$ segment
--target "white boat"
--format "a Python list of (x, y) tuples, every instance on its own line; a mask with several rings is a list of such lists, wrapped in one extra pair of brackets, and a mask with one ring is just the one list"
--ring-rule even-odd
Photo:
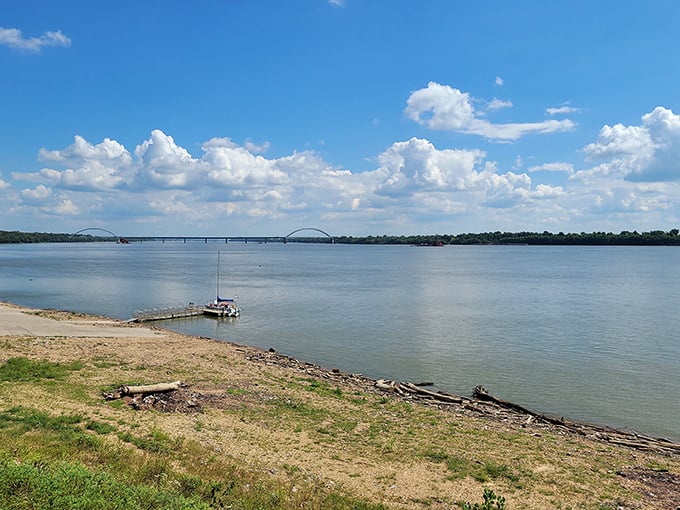
[(202, 312), (206, 315), (210, 315), (220, 317), (236, 317), (240, 316), (240, 308), (236, 303), (234, 298), (224, 298), (220, 297), (220, 253), (218, 250), (217, 275), (217, 292), (216, 299), (205, 304)]
[(233, 299), (224, 299), (219, 297), (215, 300), (207, 303), (202, 310), (205, 315), (210, 315), (222, 317), (236, 317), (240, 316), (240, 309)]

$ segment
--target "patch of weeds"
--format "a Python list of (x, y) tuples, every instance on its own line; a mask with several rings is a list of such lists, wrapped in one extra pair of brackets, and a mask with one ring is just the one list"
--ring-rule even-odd
[(101, 435), (105, 435), (110, 433), (116, 430), (116, 427), (110, 424), (106, 423), (99, 422), (92, 420), (88, 420), (85, 427), (87, 430), (91, 430)]
[(318, 422), (326, 418), (327, 412), (321, 409), (312, 406), (304, 402), (300, 402), (292, 399), (278, 399), (270, 401), (275, 406), (278, 417), (283, 413), (293, 414), (297, 417), (306, 419), (313, 422)]
[(114, 360), (107, 356), (100, 356), (93, 359), (93, 364), (96, 368), (100, 369), (104, 369), (119, 366), (123, 366), (128, 363), (118, 360)]
[(341, 419), (334, 422), (334, 426), (343, 432), (348, 433), (352, 432), (356, 428), (358, 424), (358, 420), (348, 419)]
[(468, 476), (474, 476), (474, 472), (471, 473), (471, 467), (469, 461), (456, 456), (448, 456), (445, 461), (447, 468), (453, 475), (449, 478), (456, 479), (460, 479), (464, 478)]
[(343, 394), (342, 389), (338, 387), (333, 387), (326, 382), (321, 380), (310, 378), (306, 378), (301, 381), (308, 383), (302, 386), (307, 391), (313, 392), (321, 396), (329, 396), (337, 398), (342, 398)]
[(485, 488), (483, 494), (483, 503), (476, 503), (472, 504), (468, 502), (462, 505), (463, 510), (505, 510), (505, 498), (501, 496), (496, 495), (492, 489)]
[(654, 471), (663, 472), (665, 472), (669, 470), (668, 466), (667, 465), (660, 462), (654, 461), (650, 461), (647, 465), (648, 468)]
[(21, 433), (39, 428), (55, 432), (72, 431), (74, 426), (82, 422), (83, 418), (77, 415), (64, 415), (53, 417), (45, 413), (20, 407), (14, 407), (0, 413), (0, 429), (13, 426), (17, 427)]
[(300, 472), (300, 468), (298, 466), (287, 464), (289, 463), (284, 463), (282, 467), (282, 468), (288, 475), (292, 475), (297, 473)]
[(53, 416), (31, 409), (15, 407), (0, 413), (0, 444), (13, 444), (19, 450), (24, 448), (31, 453), (31, 458), (36, 458), (71, 459), (75, 457), (86, 457), (92, 455), (98, 456), (102, 451), (102, 440), (85, 429), (83, 422), (83, 418), (77, 415), (67, 415)]
[(519, 480), (518, 476), (513, 473), (507, 465), (493, 462), (482, 462), (481, 468), (475, 471), (471, 476), (478, 481), (483, 482), (493, 479), (505, 478), (515, 483)]
[(106, 404), (111, 407), (115, 409), (120, 409), (126, 407), (127, 407), (127, 405), (124, 401), (119, 399), (120, 400), (115, 400), (107, 401)]
[(69, 372), (83, 369), (83, 363), (79, 361), (75, 361), (68, 363), (62, 363), (46, 361), (37, 361), (22, 357), (18, 357), (9, 359), (0, 366), (0, 381), (15, 382), (28, 382), (43, 379), (56, 380), (63, 379)]
[(421, 455), (428, 459), (438, 463), (445, 462), (449, 459), (449, 454), (446, 453), (440, 450), (427, 450)]
[(248, 394), (248, 391), (244, 389), (240, 388), (233, 388), (231, 387), (226, 389), (225, 393), (228, 395), (235, 396), (244, 395)]
[(142, 450), (152, 453), (170, 453), (173, 449), (173, 442), (170, 438), (169, 435), (155, 428), (148, 436), (144, 437), (136, 436), (126, 432), (117, 434), (120, 440), (132, 444)]
[(451, 474), (448, 479), (454, 480), (469, 477), (482, 483), (494, 479), (504, 478), (516, 484), (519, 482), (519, 477), (505, 464), (501, 464), (489, 461), (485, 462), (472, 461), (464, 458), (449, 454), (440, 450), (427, 450), (421, 455), (434, 462), (446, 464), (447, 468)]

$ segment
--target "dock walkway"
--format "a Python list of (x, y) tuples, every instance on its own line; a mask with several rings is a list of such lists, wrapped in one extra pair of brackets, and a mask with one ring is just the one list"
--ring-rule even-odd
[(134, 321), (138, 322), (142, 322), (160, 320), (168, 320), (172, 319), (193, 317), (203, 315), (203, 306), (197, 305), (191, 303), (184, 306), (160, 308), (136, 311), (134, 314)]

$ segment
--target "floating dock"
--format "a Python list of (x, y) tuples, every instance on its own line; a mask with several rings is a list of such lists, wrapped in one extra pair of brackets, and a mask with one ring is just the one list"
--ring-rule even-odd
[(203, 316), (203, 306), (191, 303), (184, 306), (160, 308), (136, 311), (133, 315), (132, 321), (137, 322), (141, 322), (161, 320), (166, 320), (199, 316)]

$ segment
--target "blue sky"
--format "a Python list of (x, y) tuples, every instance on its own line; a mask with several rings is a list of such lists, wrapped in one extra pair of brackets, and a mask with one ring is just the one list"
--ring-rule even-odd
[(71, 232), (88, 227), (106, 228), (122, 235), (282, 235), (301, 227), (317, 227), (336, 235), (426, 234), (521, 230), (563, 232), (671, 230), (680, 226), (680, 40), (677, 36), (680, 3), (673, 1), (491, 1), (483, 2), (378, 0), (202, 1), (0, 1), (0, 230)]

